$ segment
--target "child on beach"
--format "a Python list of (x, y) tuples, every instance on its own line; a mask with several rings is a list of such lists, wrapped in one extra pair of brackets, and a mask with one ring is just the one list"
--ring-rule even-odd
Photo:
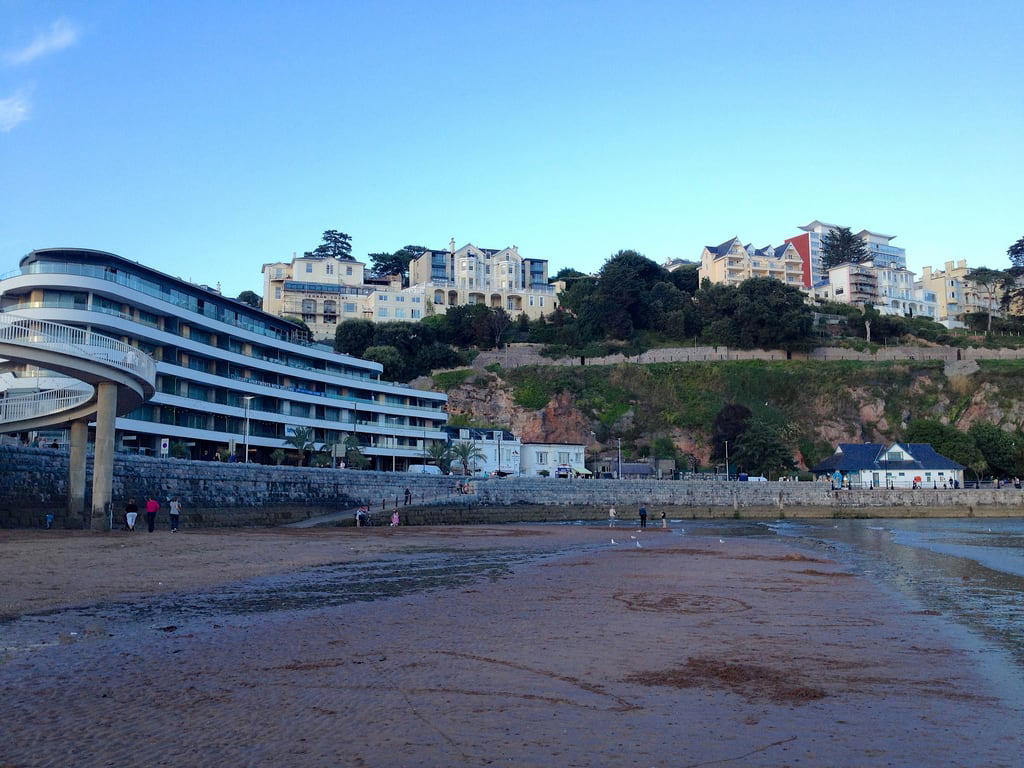
[(396, 509), (391, 516), (390, 527), (398, 527), (400, 523), (399, 513)]
[(608, 515), (609, 517), (609, 527), (614, 527), (615, 522), (616, 518), (616, 511), (614, 507), (610, 507)]

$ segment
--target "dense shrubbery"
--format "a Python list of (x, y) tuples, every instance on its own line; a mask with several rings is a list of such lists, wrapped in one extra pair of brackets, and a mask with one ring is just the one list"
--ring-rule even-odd
[(736, 286), (706, 284), (697, 288), (695, 268), (684, 268), (669, 272), (635, 251), (620, 251), (608, 259), (596, 277), (566, 275), (567, 289), (560, 294), (561, 307), (546, 318), (526, 323), (526, 340), (546, 345), (550, 356), (570, 354), (592, 357), (618, 352), (635, 354), (655, 343), (691, 341), (742, 348), (804, 349), (812, 345), (812, 311), (805, 305), (803, 293), (774, 279), (754, 278)]

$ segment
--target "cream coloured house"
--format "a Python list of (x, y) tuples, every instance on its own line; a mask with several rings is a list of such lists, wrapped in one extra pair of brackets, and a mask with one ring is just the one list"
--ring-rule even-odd
[(714, 284), (721, 283), (735, 285), (754, 277), (774, 278), (787, 285), (803, 289), (803, 259), (790, 242), (777, 247), (753, 248), (750, 244), (745, 245), (735, 237), (718, 246), (705, 246), (702, 252), (698, 278), (701, 283), (705, 278)]
[(935, 270), (929, 266), (923, 267), (921, 279), (917, 282), (917, 286), (934, 293), (937, 301), (937, 319), (949, 327), (963, 327), (966, 314), (992, 311), (993, 316), (1003, 316), (1003, 312), (998, 297), (991, 297), (986, 289), (975, 284), (968, 277), (970, 271), (965, 260), (945, 262), (945, 269)]
[(499, 250), (480, 248), (470, 243), (456, 249), (453, 238), (447, 250), (428, 250), (410, 263), (410, 287), (420, 288), (436, 313), (443, 313), (453, 306), (480, 304), (493, 308), (502, 308), (515, 317), (524, 312), (531, 320), (553, 312), (558, 306), (556, 288), (548, 284), (547, 261), (522, 257), (516, 245)]

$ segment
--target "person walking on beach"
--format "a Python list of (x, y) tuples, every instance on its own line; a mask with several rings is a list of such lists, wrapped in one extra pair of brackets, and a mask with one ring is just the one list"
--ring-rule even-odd
[(134, 531), (136, 522), (138, 515), (138, 507), (134, 498), (130, 498), (124, 508), (125, 515), (126, 529), (129, 532)]
[(645, 505), (641, 504), (639, 509), (640, 528), (646, 528), (647, 520), (647, 510)]
[(172, 532), (178, 532), (179, 526), (181, 507), (179, 497), (175, 496), (171, 500), (169, 504), (169, 515)]
[(661, 523), (661, 527), (666, 530), (667, 526), (667, 516), (665, 511), (663, 510), (660, 515)]
[(154, 532), (155, 530), (156, 515), (160, 508), (160, 504), (151, 495), (146, 504), (146, 519), (149, 532)]
[(609, 527), (614, 527), (616, 519), (616, 511), (614, 507), (610, 507), (608, 512), (609, 522)]

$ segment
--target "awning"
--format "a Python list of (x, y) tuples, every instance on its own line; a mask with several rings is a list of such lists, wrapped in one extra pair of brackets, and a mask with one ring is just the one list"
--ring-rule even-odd
[(592, 475), (593, 473), (589, 470), (584, 467), (573, 466), (573, 470), (574, 472), (581, 475)]

